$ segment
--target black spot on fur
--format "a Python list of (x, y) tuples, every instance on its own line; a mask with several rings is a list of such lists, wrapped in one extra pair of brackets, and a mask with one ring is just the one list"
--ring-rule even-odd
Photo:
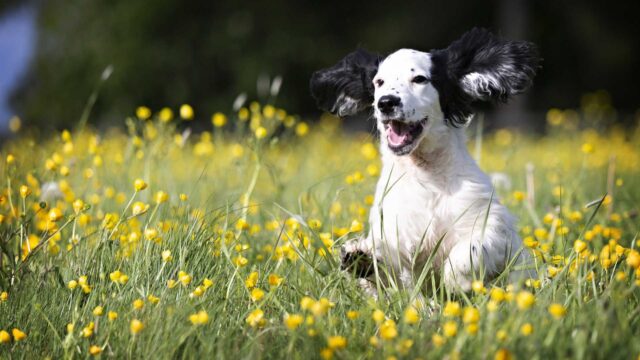
[[(486, 29), (474, 28), (455, 41), (446, 49), (431, 51), (432, 59), (432, 83), (439, 93), (441, 109), (448, 124), (455, 127), (463, 126), (482, 102), (505, 102), (512, 96), (523, 92), (530, 86), (538, 68), (540, 61), (536, 47), (533, 43), (522, 41), (511, 41), (502, 39), (493, 35)], [(464, 88), (462, 82), (464, 76), (471, 73), (477, 73), (487, 75), (496, 80), (486, 86), (478, 87), (474, 89)]]
[(369, 108), (373, 102), (374, 96), (373, 78), (377, 72), (378, 66), (382, 58), (381, 56), (362, 49), (358, 49), (348, 55), (334, 66), (329, 68), (317, 71), (313, 74), (310, 83), (310, 90), (319, 108), (336, 115), (343, 116), (355, 115)]
[(351, 272), (358, 278), (366, 278), (374, 274), (373, 262), (370, 256), (361, 251), (349, 252), (341, 251), (341, 269)]

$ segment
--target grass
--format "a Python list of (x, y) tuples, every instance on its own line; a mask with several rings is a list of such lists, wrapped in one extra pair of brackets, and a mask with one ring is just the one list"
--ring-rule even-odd
[[(387, 289), (377, 301), (364, 295), (350, 275), (339, 269), (338, 250), (344, 240), (363, 235), (380, 166), (375, 141), (369, 134), (344, 134), (337, 119), (326, 117), (312, 127), (280, 110), (255, 103), (229, 118), (216, 114), (213, 131), (189, 135), (189, 122), (172, 118), (166, 109), (154, 115), (142, 107), (127, 123), (127, 132), (80, 129), (43, 140), (24, 133), (2, 146), (1, 172), (4, 183), (0, 206), (1, 273), (0, 331), (0, 358), (200, 358), (332, 358), (635, 358), (640, 352), (639, 302), (640, 255), (636, 249), (640, 130), (588, 126), (598, 116), (598, 104), (573, 111), (550, 110), (547, 116), (549, 131), (545, 137), (528, 136), (504, 129), (472, 138), (469, 148), (484, 170), (501, 174), (496, 193), (519, 219), (519, 228), (528, 250), (534, 253), (540, 277), (521, 284), (476, 283), (471, 294), (452, 294), (441, 288), (425, 294), (429, 306), (414, 303), (411, 292)], [(425, 281), (430, 283), (441, 275), (429, 273)]]

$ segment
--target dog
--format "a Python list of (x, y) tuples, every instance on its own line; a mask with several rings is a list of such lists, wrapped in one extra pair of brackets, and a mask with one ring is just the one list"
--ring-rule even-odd
[(376, 188), (374, 205), (370, 208), (369, 231), (366, 237), (345, 243), (341, 250), (341, 268), (352, 270), (365, 290), (375, 294), (374, 279), (381, 274), (377, 265), (381, 264), (387, 269), (385, 281), (406, 289), (414, 289), (427, 266), (443, 274), (437, 281), (449, 290), (469, 292), (475, 280), (489, 281), (496, 278), (507, 268), (515, 269), (508, 274), (510, 282), (534, 274), (526, 265), (530, 256), (523, 248), (515, 226), (515, 219), (496, 197), (489, 177), (482, 172), (467, 150), (465, 128), (483, 104), (504, 102), (529, 88), (539, 67), (540, 60), (536, 46), (531, 42), (506, 40), (480, 28), (474, 28), (446, 48), (425, 52), (409, 49), (400, 49), (385, 57), (360, 49), (348, 55), (334, 66), (314, 72), (310, 82), (310, 90), (319, 108), (341, 117), (373, 113), (379, 134), (382, 169)]

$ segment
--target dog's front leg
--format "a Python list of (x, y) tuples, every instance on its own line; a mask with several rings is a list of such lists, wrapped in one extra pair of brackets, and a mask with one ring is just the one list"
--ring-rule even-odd
[(372, 244), (368, 237), (367, 237), (347, 241), (342, 247), (340, 253), (341, 267), (342, 269), (354, 274), (358, 278), (366, 278), (371, 277), (374, 273), (374, 267), (373, 260), (374, 256)]
[(347, 242), (342, 246), (340, 254), (341, 268), (347, 272), (354, 275), (357, 279), (358, 284), (367, 295), (377, 298), (377, 290), (375, 284), (372, 280), (375, 276), (374, 263), (375, 252), (373, 250), (373, 243), (368, 235), (367, 237), (351, 240)]

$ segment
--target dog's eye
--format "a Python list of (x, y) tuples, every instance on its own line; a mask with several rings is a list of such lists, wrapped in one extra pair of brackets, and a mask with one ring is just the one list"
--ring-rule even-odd
[(378, 80), (375, 80), (375, 84), (379, 87), (383, 85), (384, 84), (384, 80), (380, 79), (376, 79)]
[(422, 84), (427, 82), (428, 80), (425, 76), (419, 75), (417, 76), (415, 76), (412, 80), (413, 83)]

